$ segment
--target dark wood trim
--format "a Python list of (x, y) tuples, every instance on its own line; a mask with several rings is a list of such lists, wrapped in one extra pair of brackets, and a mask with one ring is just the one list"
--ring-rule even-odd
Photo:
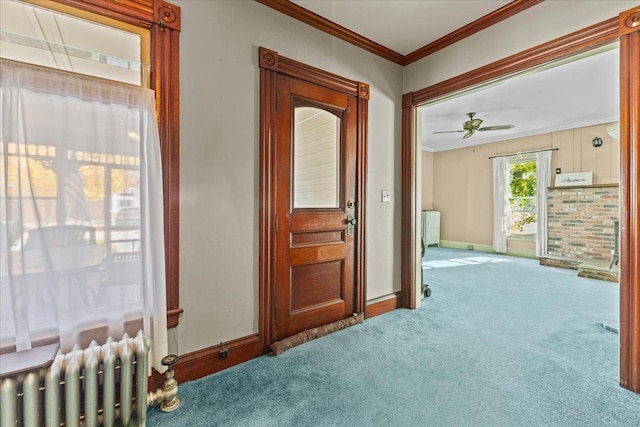
[(380, 301), (373, 303), (368, 303), (366, 307), (365, 318), (371, 318), (394, 310), (403, 307), (403, 302), (402, 293), (399, 291), (393, 294), (390, 298)]
[(432, 99), (466, 88), (550, 62), (581, 53), (616, 41), (618, 37), (618, 27), (616, 17), (594, 25), (510, 56), (423, 89), (414, 92), (413, 101), (414, 105), (420, 105)]
[(385, 59), (404, 66), (412, 63), (491, 26), (542, 2), (544, 0), (516, 0), (431, 43), (408, 54), (404, 55), (386, 47), (302, 7), (288, 0), (255, 0), (255, 1), (309, 25), (332, 36), (336, 37)]
[(402, 103), (402, 185), (401, 234), (401, 284), (403, 299), (403, 306), (412, 309), (416, 307), (416, 235), (415, 230), (417, 225), (416, 208), (416, 169), (417, 149), (415, 137), (417, 107), (412, 101), (414, 97), (414, 93), (403, 94)]
[(181, 9), (163, 0), (153, 0), (153, 13), (154, 11), (153, 19), (154, 23), (158, 24), (159, 29), (163, 30), (167, 28), (178, 31), (181, 31)]
[[(273, 296), (269, 284), (274, 282), (272, 263), (273, 233), (272, 226), (273, 222), (272, 208), (273, 192), (273, 176), (274, 154), (273, 149), (274, 145), (272, 124), (274, 120), (276, 84), (277, 72), (270, 68), (277, 60), (277, 54), (266, 49), (260, 48), (260, 146), (260, 180), (259, 203), (259, 332), (261, 339), (261, 347), (264, 351), (268, 350), (271, 340), (273, 327), (271, 319), (271, 311)], [(264, 66), (262, 59), (268, 51), (270, 60), (266, 62), (269, 67)]]
[(180, 133), (179, 108), (179, 33), (181, 26), (180, 8), (162, 0), (53, 0), (58, 3), (125, 22), (151, 30), (151, 89), (155, 90), (163, 171), (163, 186), (165, 205), (165, 250), (167, 313), (167, 323), (169, 328), (177, 326), (182, 309), (179, 304), (179, 213), (180, 203), (179, 139)]
[(154, 7), (154, 0), (120, 0), (116, 1), (108, 0), (52, 0), (52, 1), (76, 8), (94, 13), (144, 28), (149, 28), (153, 25)]
[[(620, 127), (621, 131), (620, 236), (621, 247), (620, 274), (621, 297), (620, 306), (621, 317), (620, 334), (620, 382), (623, 387), (640, 393), (640, 267), (636, 260), (640, 258), (640, 109), (637, 101), (640, 97), (640, 69), (639, 65), (640, 33), (636, 24), (640, 19), (640, 12), (636, 8), (621, 14), (619, 18), (613, 18), (548, 42), (434, 85), (412, 93), (405, 94), (403, 98), (403, 116), (402, 145), (414, 147), (410, 164), (414, 166), (416, 159), (414, 135), (415, 123), (404, 119), (404, 112), (411, 109), (404, 104), (411, 104), (414, 108), (431, 100), (491, 80), (529, 69), (549, 62), (578, 54), (606, 45), (620, 39), (621, 75), (620, 83), (621, 87)], [(415, 186), (411, 178), (414, 172), (411, 168), (405, 169), (405, 160), (403, 155), (402, 183), (403, 187), (403, 252), (405, 243), (409, 246), (415, 237), (416, 227), (409, 215), (416, 202)], [(413, 256), (403, 256), (401, 268), (403, 274), (402, 293), (414, 290), (416, 284), (405, 277), (416, 267)], [(405, 306), (415, 299), (415, 295), (405, 298)]]
[(620, 80), (621, 90), (620, 125), (621, 165), (620, 201), (620, 379), (622, 386), (640, 394), (640, 266), (637, 262), (640, 258), (640, 106), (638, 102), (640, 96), (640, 6), (619, 14), (620, 38)]
[(344, 27), (322, 17), (288, 0), (256, 0), (257, 2), (280, 12), (309, 25), (332, 36), (336, 37), (381, 57), (401, 65), (405, 59), (403, 55), (373, 41)]
[(280, 74), (310, 82), (318, 85), (336, 90), (352, 96), (360, 96), (360, 90), (364, 90), (368, 94), (368, 85), (336, 75), (285, 57), (279, 56), (277, 52), (261, 47), (259, 49), (259, 68), (274, 71)]
[(355, 229), (356, 252), (354, 270), (356, 281), (356, 295), (355, 306), (361, 312), (365, 310), (366, 280), (365, 225), (367, 153), (367, 132), (369, 85), (341, 77), (278, 55), (275, 51), (260, 47), (258, 53), (258, 62), (260, 70), (260, 159), (259, 234), (259, 334), (262, 351), (267, 352), (273, 337), (272, 311), (274, 272), (273, 246), (275, 241), (272, 210), (275, 194), (273, 172), (274, 152), (275, 146), (273, 113), (276, 108), (276, 78), (279, 73), (336, 90), (357, 98), (357, 134), (358, 149), (356, 163), (358, 206), (358, 225)]
[[(175, 372), (175, 379), (180, 383), (195, 380), (245, 362), (263, 355), (261, 341), (257, 333), (248, 336), (202, 349), (180, 356), (173, 368)], [(154, 391), (161, 386), (165, 376), (154, 370), (149, 382), (150, 384), (150, 391)], [(221, 358), (220, 353), (224, 348), (227, 352), (226, 358)]]
[(152, 87), (156, 94), (156, 106), (159, 117), (159, 128), (163, 173), (164, 208), (165, 226), (166, 290), (167, 308), (169, 316), (167, 325), (178, 326), (181, 310), (179, 303), (179, 248), (180, 180), (180, 129), (179, 112), (180, 102), (179, 79), (179, 37), (180, 19), (179, 9), (168, 17), (169, 4), (163, 1), (156, 1), (154, 10), (172, 25), (154, 25), (151, 29), (152, 50), (151, 48)]
[(183, 308), (176, 308), (172, 309), (168, 309), (167, 312), (167, 328), (170, 329), (177, 327), (179, 323), (179, 320), (183, 312)]
[(525, 10), (542, 2), (544, 0), (515, 0), (510, 3), (450, 33), (404, 56), (402, 65), (408, 65), (434, 53), (495, 24), (513, 16)]
[(365, 311), (366, 307), (366, 236), (364, 232), (366, 229), (366, 218), (365, 214), (367, 183), (368, 135), (368, 104), (370, 96), (370, 87), (367, 83), (358, 82), (357, 118), (357, 156), (356, 187), (357, 206), (356, 217), (357, 221), (356, 234), (356, 253), (359, 254), (356, 258), (355, 272), (356, 288), (356, 309), (358, 313)]

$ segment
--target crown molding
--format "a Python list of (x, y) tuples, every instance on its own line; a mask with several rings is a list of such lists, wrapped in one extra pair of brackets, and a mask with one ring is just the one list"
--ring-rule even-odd
[(493, 25), (542, 2), (544, 0), (516, 0), (429, 44), (406, 55), (403, 55), (308, 10), (288, 0), (255, 0), (255, 1), (309, 25), (330, 35), (334, 36), (383, 58), (403, 66), (410, 64), (442, 49)]
[(401, 65), (404, 60), (404, 56), (369, 39), (308, 10), (288, 0), (255, 0), (255, 1), (280, 12), (320, 30), (381, 57)]
[(538, 65), (568, 57), (612, 43), (618, 38), (618, 18), (616, 17), (595, 24), (591, 26), (566, 35), (467, 72), (420, 90), (413, 92), (413, 105), (419, 105), (441, 96), (488, 81), (521, 71)]
[(404, 60), (402, 65), (408, 65), (451, 45), (461, 40), (485, 29), (544, 1), (542, 0), (515, 0), (506, 5), (450, 33), (435, 41), (404, 56)]

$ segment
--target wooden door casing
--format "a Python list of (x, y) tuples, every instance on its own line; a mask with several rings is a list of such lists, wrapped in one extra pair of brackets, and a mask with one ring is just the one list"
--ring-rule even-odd
[[(275, 271), (273, 331), (273, 341), (278, 340), (304, 330), (348, 317), (355, 309), (354, 236), (347, 233), (346, 215), (355, 216), (355, 206), (348, 207), (348, 200), (356, 200), (356, 97), (331, 89), (280, 74), (277, 79), (277, 98), (275, 134), (275, 241)], [(316, 208), (295, 208), (293, 191), (294, 109), (303, 106), (316, 108), (329, 112), (340, 119), (338, 146), (339, 157), (338, 190), (338, 202), (336, 207)]]
[(263, 352), (268, 352), (270, 344), (274, 342), (275, 293), (276, 279), (275, 230), (278, 223), (275, 210), (276, 202), (276, 107), (277, 103), (276, 90), (278, 76), (284, 75), (338, 91), (357, 98), (356, 131), (356, 206), (355, 217), (357, 224), (354, 231), (355, 256), (354, 265), (354, 312), (363, 314), (366, 304), (366, 245), (365, 241), (367, 154), (369, 84), (348, 79), (282, 56), (275, 51), (260, 47), (258, 53), (258, 61), (260, 69), (260, 154), (259, 247), (259, 309), (258, 328)]

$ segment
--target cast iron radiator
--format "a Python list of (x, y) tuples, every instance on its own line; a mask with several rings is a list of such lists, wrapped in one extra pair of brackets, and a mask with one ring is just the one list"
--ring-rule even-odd
[(103, 346), (93, 342), (85, 350), (77, 347), (65, 354), (58, 352), (51, 364), (44, 368), (38, 368), (3, 378), (0, 383), (0, 427), (27, 426), (103, 426), (123, 425), (145, 426), (146, 421), (149, 341), (140, 330), (134, 339), (125, 334), (119, 342), (109, 338)]

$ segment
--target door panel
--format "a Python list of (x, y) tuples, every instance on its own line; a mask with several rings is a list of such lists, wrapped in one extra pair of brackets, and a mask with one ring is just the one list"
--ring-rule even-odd
[(276, 114), (274, 182), (275, 192), (275, 267), (273, 340), (281, 339), (301, 331), (348, 317), (354, 312), (355, 277), (354, 272), (355, 247), (353, 227), (357, 225), (347, 223), (347, 218), (355, 217), (356, 177), (356, 97), (289, 77), (279, 75), (277, 79), (277, 110)]
[(294, 314), (329, 304), (338, 303), (343, 299), (341, 286), (342, 278), (342, 260), (332, 261), (291, 267), (291, 286), (296, 288), (291, 290), (291, 306), (290, 313)]

